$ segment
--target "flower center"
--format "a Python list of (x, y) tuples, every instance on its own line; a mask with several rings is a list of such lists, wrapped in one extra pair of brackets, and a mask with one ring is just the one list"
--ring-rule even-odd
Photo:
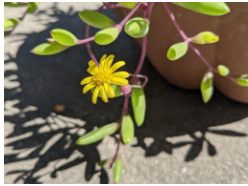
[(105, 84), (108, 80), (109, 76), (105, 71), (99, 69), (99, 72), (93, 77), (93, 81), (94, 81), (96, 85), (104, 85), (104, 82)]

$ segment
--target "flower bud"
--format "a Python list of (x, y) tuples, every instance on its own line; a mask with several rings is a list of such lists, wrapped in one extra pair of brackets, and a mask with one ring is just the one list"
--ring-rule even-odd
[(124, 86), (120, 86), (120, 90), (122, 94), (123, 93), (125, 95), (129, 94), (131, 91), (131, 86), (128, 84)]

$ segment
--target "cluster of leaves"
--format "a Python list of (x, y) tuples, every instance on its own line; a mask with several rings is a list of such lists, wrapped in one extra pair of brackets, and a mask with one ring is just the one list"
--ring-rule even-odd
[[(87, 24), (90, 26), (100, 29), (94, 36), (81, 40), (77, 38), (74, 34), (66, 30), (57, 28), (52, 30), (50, 33), (52, 38), (48, 38), (48, 43), (44, 43), (37, 46), (32, 50), (33, 53), (39, 55), (51, 55), (59, 53), (70, 47), (94, 41), (100, 45), (107, 45), (115, 41), (123, 27), (126, 33), (133, 38), (144, 38), (149, 32), (149, 19), (138, 17), (125, 19), (121, 23), (117, 24), (113, 20), (102, 14), (96, 11), (85, 10), (78, 13), (80, 18)], [(94, 143), (109, 135), (114, 134), (119, 128), (120, 132), (120, 138), (124, 144), (130, 144), (132, 141), (135, 134), (134, 127), (134, 122), (126, 109), (120, 121), (113, 122), (84, 135), (77, 140), (77, 145), (86, 145)], [(212, 32), (208, 31), (204, 31), (191, 38), (183, 37), (184, 41), (173, 45), (167, 50), (167, 58), (172, 61), (178, 60), (186, 54), (191, 43), (198, 44), (208, 44), (217, 42), (220, 38)], [(214, 16), (218, 16), (223, 15), (229, 12), (229, 8), (225, 3), (219, 2), (213, 2), (209, 3), (203, 2), (175, 2), (174, 4), (193, 11), (204, 14)], [(146, 107), (146, 100), (143, 88), (132, 87), (131, 94), (131, 98), (134, 117), (137, 126), (141, 126), (144, 122)], [(219, 65), (217, 69), (211, 68), (204, 76), (201, 85), (202, 96), (205, 103), (211, 99), (213, 92), (213, 82), (214, 72), (224, 76), (228, 76), (230, 70), (225, 65)], [(100, 167), (110, 163), (110, 167), (113, 162), (114, 180), (116, 182), (120, 181), (123, 165), (121, 157), (117, 147), (117, 150), (115, 156), (106, 160), (99, 162)], [(244, 74), (237, 78), (230, 78), (238, 84), (242, 86), (248, 86), (248, 74)], [(137, 7), (138, 3), (132, 2), (119, 2), (120, 5), (126, 8), (133, 9)], [(114, 86), (115, 93), (115, 97), (122, 96), (118, 86)], [(174, 15), (170, 15), (172, 20), (175, 21)], [(135, 82), (130, 86), (140, 84)], [(146, 2), (145, 6), (149, 6)]]
[(12, 31), (14, 28), (15, 27), (19, 24), (26, 14), (26, 13), (31, 14), (35, 12), (38, 8), (39, 6), (39, 2), (27, 2), (29, 3), (23, 2), (4, 2), (4, 6), (9, 7), (13, 7), (15, 8), (20, 7), (27, 6), (27, 8), (25, 14), (20, 18), (16, 18), (8, 19), (4, 20), (4, 27), (5, 35), (9, 35), (7, 34)]

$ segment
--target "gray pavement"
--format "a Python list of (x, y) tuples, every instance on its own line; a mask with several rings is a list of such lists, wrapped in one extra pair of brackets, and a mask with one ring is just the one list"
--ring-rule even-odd
[[(85, 32), (85, 25), (79, 18), (76, 12), (85, 9), (96, 9), (100, 3), (41, 3), (38, 11), (34, 14), (26, 16), (24, 20), (15, 30), (12, 34), (4, 39), (4, 68), (5, 72), (4, 81), (4, 100), (5, 114), (4, 131), (5, 142), (4, 153), (5, 157), (4, 174), (5, 178), (4, 183), (72, 183), (76, 184), (89, 183), (112, 183), (112, 170), (107, 168), (101, 169), (95, 164), (100, 160), (113, 156), (116, 146), (116, 135), (110, 136), (99, 142), (85, 147), (75, 145), (75, 140), (84, 133), (119, 119), (121, 113), (123, 101), (122, 97), (114, 99), (107, 104), (99, 100), (96, 106), (92, 104), (90, 94), (82, 95), (80, 81), (89, 74), (86, 73), (87, 63), (90, 58), (84, 45), (73, 47), (60, 54), (49, 56), (38, 56), (28, 53), (33, 47), (46, 41), (45, 39), (50, 37), (49, 31), (55, 28), (63, 28), (69, 30), (79, 38), (84, 38)], [(124, 162), (123, 176), (120, 183), (248, 183), (248, 105), (232, 101), (216, 90), (212, 100), (207, 104), (202, 103), (200, 90), (184, 90), (171, 85), (158, 74), (146, 58), (142, 74), (149, 76), (149, 82), (145, 88), (147, 103), (147, 111), (145, 123), (141, 128), (135, 127), (135, 138), (131, 145), (121, 146), (121, 151)], [(139, 49), (126, 34), (122, 32), (117, 41), (107, 46), (98, 46), (92, 43), (92, 48), (98, 59), (104, 54), (115, 54), (117, 60), (122, 60), (126, 61), (125, 71), (133, 72), (137, 64), (140, 53)], [(4, 14), (5, 18), (19, 17), (26, 10), (22, 8), (13, 9), (5, 8)], [(57, 103), (67, 106), (63, 115), (55, 114), (54, 108)], [(102, 10), (103, 13), (116, 20), (114, 13), (109, 10)], [(92, 28), (91, 32), (92, 36), (97, 30)], [(130, 104), (128, 110), (132, 113)]]

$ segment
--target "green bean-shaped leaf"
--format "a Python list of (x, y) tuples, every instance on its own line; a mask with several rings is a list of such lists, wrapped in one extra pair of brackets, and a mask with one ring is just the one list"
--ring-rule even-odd
[(223, 65), (219, 65), (217, 68), (219, 72), (220, 75), (223, 76), (227, 76), (228, 75), (230, 71), (229, 68)]
[(78, 139), (76, 143), (79, 145), (86, 145), (94, 143), (102, 139), (106, 136), (110, 135), (117, 131), (117, 130), (120, 126), (119, 123), (115, 122), (115, 123), (108, 124), (100, 128), (90, 132), (84, 135)]
[(117, 156), (117, 157), (114, 163), (113, 170), (113, 179), (115, 183), (118, 183), (120, 181), (122, 173), (123, 167), (123, 162), (120, 156)]
[(236, 83), (241, 86), (248, 87), (248, 79), (246, 79), (241, 77), (236, 79)]
[(78, 39), (70, 32), (66, 30), (62, 29), (54, 29), (50, 32), (51, 34), (51, 35), (55, 41), (56, 41), (62, 45), (67, 46), (73, 46), (77, 44)]
[(132, 106), (134, 114), (135, 121), (139, 127), (140, 126), (143, 124), (145, 116), (146, 108), (146, 100), (144, 92), (142, 88), (132, 88), (131, 95), (132, 102)]
[(211, 98), (212, 97), (214, 88), (213, 87), (213, 80), (214, 74), (211, 72), (207, 72), (204, 76), (201, 83), (201, 90), (202, 96), (204, 103), (207, 103)]
[(28, 4), (26, 3), (12, 2), (4, 2), (4, 6), (13, 7), (18, 7), (25, 6)]
[(29, 2), (28, 4), (28, 8), (27, 13), (33, 13), (37, 10), (39, 6), (39, 2)]
[(119, 34), (119, 30), (116, 28), (109, 28), (102, 30), (96, 33), (94, 39), (97, 44), (102, 45), (107, 45), (113, 42), (117, 38)]
[(100, 160), (102, 161), (98, 162), (98, 166), (102, 167), (110, 162), (110, 159), (106, 159), (104, 160)]
[(171, 46), (167, 52), (167, 58), (172, 61), (176, 60), (180, 58), (185, 55), (188, 49), (188, 45), (183, 42), (179, 43), (177, 43)]
[(121, 129), (122, 136), (122, 140), (124, 144), (130, 144), (132, 142), (134, 135), (134, 126), (133, 121), (130, 115), (128, 114), (124, 116), (122, 120)]
[(18, 19), (6, 19), (8, 20), (4, 20), (4, 29), (6, 29), (14, 27), (18, 24), (19, 24), (20, 20)]
[(175, 4), (184, 8), (200, 13), (213, 16), (218, 16), (223, 15), (230, 12), (230, 10), (226, 3), (222, 2), (172, 2)]
[(31, 52), (38, 55), (51, 55), (59, 53), (67, 49), (68, 47), (62, 45), (58, 43), (44, 43), (42, 44), (41, 44), (35, 47)]
[(100, 13), (95, 11), (85, 10), (78, 13), (80, 17), (83, 21), (91, 26), (95, 27), (96, 28), (102, 29), (106, 28), (113, 27), (115, 26), (115, 22), (111, 19), (104, 15)]
[(132, 9), (136, 6), (136, 2), (120, 2), (118, 3), (130, 9)]
[(124, 28), (126, 33), (132, 37), (137, 38), (141, 38), (147, 35), (149, 31), (149, 24), (145, 19), (140, 17), (136, 17), (136, 18), (131, 19), (128, 21), (126, 23)]
[(204, 31), (206, 32), (202, 32), (193, 37), (191, 41), (192, 43), (203, 44), (207, 44), (214, 43), (219, 41), (219, 37), (212, 32), (208, 31)]

